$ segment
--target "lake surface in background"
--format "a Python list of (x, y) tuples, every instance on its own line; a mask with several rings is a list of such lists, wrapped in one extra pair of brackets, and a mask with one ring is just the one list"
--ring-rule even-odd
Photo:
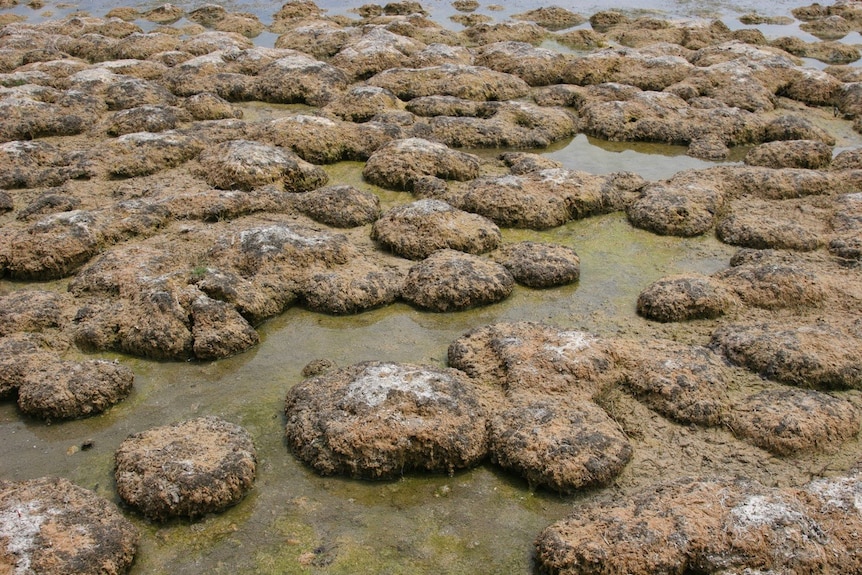
[[(364, 359), (445, 365), (448, 344), (468, 330), (495, 322), (529, 320), (611, 336), (650, 333), (653, 328), (635, 314), (636, 297), (645, 286), (665, 275), (696, 272), (708, 274), (726, 267), (735, 248), (719, 243), (712, 234), (690, 239), (663, 237), (632, 228), (621, 213), (573, 222), (550, 231), (504, 230), (504, 241), (535, 240), (572, 246), (581, 256), (581, 279), (576, 285), (550, 290), (532, 290), (519, 286), (508, 300), (485, 308), (452, 314), (425, 313), (401, 304), (348, 317), (333, 317), (294, 308), (261, 326), (262, 343), (245, 354), (217, 362), (163, 363), (106, 353), (99, 356), (119, 360), (136, 372), (135, 390), (128, 399), (98, 417), (49, 425), (21, 417), (13, 402), (0, 403), (0, 478), (22, 480), (47, 475), (60, 475), (117, 502), (113, 481), (113, 453), (125, 436), (152, 427), (204, 415), (216, 415), (245, 427), (255, 439), (259, 460), (257, 483), (245, 501), (223, 513), (194, 522), (153, 523), (131, 516), (144, 534), (132, 574), (251, 573), (489, 573), (532, 574), (532, 541), (544, 527), (572, 512), (576, 504), (598, 495), (593, 491), (565, 498), (537, 489), (489, 464), (451, 476), (408, 476), (398, 480), (377, 483), (320, 477), (294, 458), (283, 443), (283, 402), (287, 390), (302, 379), (301, 370), (310, 361), (324, 357), (343, 367)], [(715, 165), (685, 155), (685, 148), (648, 144), (607, 143), (580, 135), (543, 152), (570, 168), (596, 173), (632, 170), (651, 180), (666, 178), (680, 170)], [(645, 2), (576, 2), (556, 4), (586, 16), (608, 8), (682, 18), (721, 18), (729, 27), (740, 28), (739, 15), (750, 13), (784, 17), (803, 2), (707, 2), (654, 0)], [(636, 457), (609, 493), (664, 478), (663, 462), (677, 461), (673, 474), (723, 471), (699, 469), (665, 447), (636, 444)], [(347, 183), (378, 193), (387, 207), (412, 200), (412, 196), (380, 190), (363, 182), (359, 162), (326, 166), (332, 184)], [(80, 2), (34, 9), (22, 5), (9, 10), (37, 21), (82, 11), (98, 16), (117, 6), (112, 2)], [(476, 11), (500, 19), (551, 3), (511, 0), (499, 10), (485, 3)], [(255, 2), (223, 2), (227, 10), (253, 12), (266, 24), (282, 4)], [(432, 19), (456, 30), (461, 27), (448, 19), (456, 12), (447, 1), (424, 1)], [(799, 30), (797, 24), (759, 27), (768, 36), (797, 35), (809, 41), (816, 39)], [(330, 13), (349, 15), (360, 3), (322, 0), (316, 3)], [(67, 282), (29, 284), (0, 281), (0, 292), (33, 287), (64, 290)], [(838, 149), (860, 146), (860, 136), (846, 129), (839, 136)], [(705, 431), (728, 445), (715, 450), (735, 449), (727, 430)], [(191, 11), (204, 3), (180, 1), (173, 4)], [(265, 33), (256, 42), (270, 45), (276, 37)], [(128, 4), (145, 11), (162, 3)], [(862, 41), (854, 32), (844, 42)], [(795, 471), (779, 468), (792, 481)], [(667, 432), (685, 434), (683, 427)]]

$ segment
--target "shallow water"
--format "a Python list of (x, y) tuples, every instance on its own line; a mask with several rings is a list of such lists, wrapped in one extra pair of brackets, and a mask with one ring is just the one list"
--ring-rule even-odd
[[(574, 504), (599, 492), (564, 497), (538, 490), (488, 464), (451, 476), (408, 476), (395, 481), (373, 483), (318, 476), (294, 458), (284, 446), (282, 404), (286, 391), (301, 380), (301, 369), (312, 359), (325, 358), (343, 366), (367, 359), (444, 365), (449, 343), (472, 328), (500, 321), (533, 320), (604, 335), (640, 336), (656, 334), (659, 328), (637, 317), (634, 307), (638, 293), (652, 281), (669, 274), (689, 272), (711, 273), (726, 266), (734, 249), (709, 236), (687, 239), (661, 237), (630, 227), (621, 213), (571, 223), (549, 231), (504, 230), (505, 241), (533, 240), (560, 243), (574, 248), (581, 256), (581, 279), (576, 285), (550, 290), (533, 290), (518, 286), (511, 298), (497, 305), (455, 314), (426, 314), (401, 303), (349, 317), (332, 317), (294, 308), (261, 326), (261, 345), (237, 357), (210, 363), (158, 363), (109, 353), (101, 356), (122, 361), (137, 373), (132, 397), (95, 418), (50, 425), (22, 418), (12, 402), (0, 403), (0, 478), (18, 480), (58, 474), (117, 502), (112, 476), (113, 452), (128, 434), (201, 415), (217, 415), (245, 427), (255, 437), (260, 469), (254, 489), (240, 504), (223, 513), (193, 523), (178, 521), (159, 526), (130, 514), (144, 535), (132, 574), (233, 573), (532, 573), (531, 544), (541, 529), (571, 512)], [(762, 481), (797, 483), (811, 471), (791, 459), (778, 461), (736, 440), (727, 429), (701, 430), (696, 441), (688, 428), (668, 423), (625, 396), (610, 398), (617, 409), (643, 421), (644, 429), (631, 430), (636, 457), (615, 484), (601, 493), (623, 491), (667, 475), (723, 473), (743, 469)], [(665, 178), (681, 170), (712, 165), (686, 156), (684, 148), (649, 144), (616, 144), (579, 136), (543, 152), (570, 168), (601, 174), (623, 170), (637, 171), (650, 180)], [(739, 14), (787, 15), (801, 2), (704, 2), (651, 0), (647, 2), (583, 2), (572, 8), (585, 15), (613, 7), (686, 17), (719, 16), (737, 28)], [(408, 195), (374, 189), (361, 181), (361, 164), (347, 163), (326, 167), (334, 183), (348, 183), (377, 192), (387, 206), (411, 200)], [(37, 20), (83, 9), (97, 16), (114, 6), (100, 1), (34, 10), (21, 5), (12, 10)], [(222, 4), (230, 10), (253, 11), (266, 23), (281, 4), (231, 2)], [(484, 4), (479, 10), (498, 19), (545, 4), (516, 0), (497, 11)], [(448, 1), (422, 2), (436, 20), (445, 23), (454, 12)], [(841, 126), (838, 149), (861, 145), (858, 135)], [(332, 13), (346, 13), (352, 5), (334, 0), (317, 2)], [(776, 35), (798, 34), (796, 25), (767, 28)], [(261, 117), (279, 113), (276, 108), (249, 103)], [(0, 281), (0, 293), (33, 285)], [(201, 2), (173, 2), (189, 10)], [(712, 457), (708, 460), (693, 452), (707, 449)], [(59, 282), (41, 288), (65, 289)], [(275, 41), (264, 35), (258, 43)], [(670, 326), (661, 335), (674, 335)]]

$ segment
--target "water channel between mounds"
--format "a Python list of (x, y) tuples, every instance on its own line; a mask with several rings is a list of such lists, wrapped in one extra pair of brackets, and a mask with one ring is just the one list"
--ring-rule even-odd
[[(727, 313), (727, 317), (664, 322), (651, 321), (636, 312), (637, 300), (646, 287), (670, 276), (711, 276), (727, 269), (740, 248), (718, 240), (714, 229), (688, 237), (656, 234), (633, 226), (622, 209), (539, 230), (500, 226), (503, 244), (529, 241), (563, 245), (576, 251), (580, 259), (580, 280), (560, 287), (534, 289), (519, 284), (503, 301), (462, 311), (440, 313), (422, 310), (401, 301), (348, 315), (329, 315), (295, 305), (255, 326), (260, 342), (241, 353), (217, 360), (151, 360), (114, 351), (83, 352), (72, 346), (62, 356), (68, 360), (107, 359), (132, 369), (135, 377), (131, 395), (100, 414), (82, 419), (51, 421), (24, 416), (13, 399), (0, 401), (0, 480), (18, 481), (58, 475), (117, 504), (142, 533), (131, 573), (135, 575), (210, 573), (411, 573), (536, 573), (535, 540), (544, 529), (590, 503), (628, 497), (659, 482), (681, 478), (742, 477), (770, 488), (797, 488), (819, 477), (844, 476), (862, 460), (862, 447), (857, 435), (837, 446), (778, 455), (737, 436), (729, 424), (709, 426), (675, 422), (647, 406), (621, 385), (613, 385), (594, 400), (618, 425), (633, 448), (631, 460), (608, 485), (561, 494), (534, 484), (487, 461), (451, 475), (412, 473), (379, 482), (320, 475), (293, 455), (285, 442), (285, 394), (303, 379), (303, 367), (322, 358), (342, 368), (368, 360), (446, 367), (448, 346), (472, 330), (493, 324), (531, 322), (634, 342), (664, 340), (701, 347), (725, 320), (769, 322), (773, 309), (749, 307)], [(239, 425), (250, 433), (257, 451), (257, 475), (251, 491), (235, 507), (194, 520), (151, 521), (121, 506), (114, 479), (114, 453), (130, 433), (211, 414)], [(669, 179), (681, 171), (740, 166), (752, 145), (731, 147), (728, 157), (710, 162), (687, 155), (687, 146), (639, 142), (613, 142), (579, 133), (540, 149), (458, 149), (481, 158), (486, 176), (509, 173), (498, 157), (512, 151), (537, 154), (565, 168), (602, 176), (623, 171), (637, 173), (649, 183)], [(619, 6), (632, 15), (703, 17), (720, 16), (731, 28), (740, 29), (739, 15), (749, 13), (787, 17), (800, 3), (778, 1), (769, 3), (653, 2), (642, 8)], [(795, 113), (835, 138), (832, 155), (862, 147), (862, 136), (830, 106), (809, 106), (780, 95), (768, 118)], [(378, 196), (383, 212), (417, 200), (413, 194), (373, 185), (363, 178), (364, 161), (341, 161), (322, 165), (330, 185), (350, 185)], [(316, 110), (309, 105), (231, 102), (246, 123), (265, 123)], [(728, 401), (734, 403), (757, 392), (777, 389), (777, 383), (743, 367), (732, 367), (727, 386)], [(852, 316), (862, 310), (857, 263), (831, 272), (830, 280), (848, 301), (844, 311)], [(0, 11), (44, 22), (85, 9), (101, 17), (110, 7), (56, 5), (37, 10), (20, 4)], [(0, 279), (0, 297), (31, 288), (67, 295), (73, 276), (43, 281)], [(543, 5), (531, 0), (479, 11), (497, 20)], [(459, 13), (446, 1), (425, 4), (434, 19), (453, 29), (462, 29), (448, 18)], [(266, 23), (281, 6), (230, 2), (228, 11), (251, 11)], [(766, 36), (792, 35), (813, 41), (796, 23), (760, 25)], [(851, 389), (828, 389), (862, 413), (862, 386)], [(586, 16), (617, 6), (598, 4), (568, 7)], [(830, 313), (806, 309), (799, 313), (800, 322), (815, 323)], [(357, 19), (343, 4), (326, 1), (316, 5)], [(808, 254), (819, 263), (830, 259), (825, 245)], [(279, 35), (266, 30), (254, 42), (271, 45)], [(0, 216), (0, 227), (15, 224), (15, 211)], [(38, 191), (11, 189), (9, 194), (35, 198)], [(541, 45), (568, 52), (572, 50), (548, 39)], [(780, 310), (780, 320), (792, 323), (797, 316)], [(860, 33), (852, 31), (843, 43), (853, 46)], [(135, 23), (149, 30), (154, 24), (139, 18)], [(62, 135), (34, 140), (58, 143)], [(821, 68), (825, 64), (806, 59), (804, 63)], [(178, 3), (189, 12), (198, 6)], [(143, 12), (157, 4), (136, 6)]]

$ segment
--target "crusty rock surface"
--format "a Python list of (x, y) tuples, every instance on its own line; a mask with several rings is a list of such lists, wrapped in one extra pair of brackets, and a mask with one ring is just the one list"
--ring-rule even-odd
[(65, 479), (50, 477), (44, 477), (25, 481), (0, 480), (0, 568), (9, 573), (41, 573), (46, 575), (111, 573), (116, 574), (127, 572), (136, 556), (140, 535), (138, 528), (122, 515), (116, 505), (93, 492), (78, 486)]
[(503, 245), (497, 252), (491, 254), (493, 258), (509, 270), (516, 282), (534, 288), (546, 288), (569, 284), (578, 281), (580, 274), (580, 259), (575, 250), (563, 245), (524, 241), (516, 243)]
[(285, 402), (286, 425), (285, 434), (287, 443), (295, 454), (322, 475), (340, 474), (370, 479), (383, 479), (395, 477), (406, 471), (421, 471), (452, 474), (457, 470), (473, 466), (487, 455), (486, 417), (476, 389), (460, 371), (407, 364), (366, 362), (307, 379), (290, 389)]
[(239, 502), (253, 486), (257, 464), (254, 443), (248, 432), (239, 426), (214, 416), (208, 416), (151, 429), (130, 435), (115, 452), (115, 478), (118, 493), (124, 502), (154, 520), (164, 520), (176, 517), (194, 518), (221, 511)]
[(499, 302), (510, 295), (514, 287), (514, 279), (505, 267), (490, 260), (450, 249), (441, 249), (411, 267), (408, 272), (403, 286), (402, 297), (408, 302), (420, 308), (438, 312), (457, 311)]
[(489, 251), (497, 247), (501, 241), (501, 234), (499, 228), (487, 218), (459, 210), (440, 200), (424, 199), (405, 205), (396, 207), (383, 214), (372, 226), (371, 237), (396, 254), (411, 259), (424, 259), (439, 249), (450, 249), (478, 255)]

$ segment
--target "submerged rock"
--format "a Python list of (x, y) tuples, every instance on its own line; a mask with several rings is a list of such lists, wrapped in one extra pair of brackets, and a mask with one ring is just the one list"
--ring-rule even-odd
[(125, 439), (115, 453), (115, 478), (118, 493), (125, 503), (137, 509), (150, 519), (161, 521), (176, 517), (196, 518), (221, 511), (239, 502), (252, 487), (256, 472), (256, 452), (251, 436), (241, 427), (212, 415), (151, 429), (131, 435)]
[(91, 491), (75, 485), (65, 479), (44, 477), (21, 482), (0, 480), (0, 565), (10, 573), (29, 572), (53, 575), (112, 573), (125, 573), (130, 568), (137, 551), (140, 534), (135, 525), (125, 518), (113, 503)]
[(296, 455), (322, 475), (339, 474), (370, 479), (384, 479), (396, 477), (404, 472), (421, 471), (452, 474), (457, 470), (475, 465), (486, 456), (488, 447), (485, 415), (477, 391), (460, 371), (406, 364), (368, 362), (337, 370), (304, 381), (291, 388), (285, 402), (287, 444)]

